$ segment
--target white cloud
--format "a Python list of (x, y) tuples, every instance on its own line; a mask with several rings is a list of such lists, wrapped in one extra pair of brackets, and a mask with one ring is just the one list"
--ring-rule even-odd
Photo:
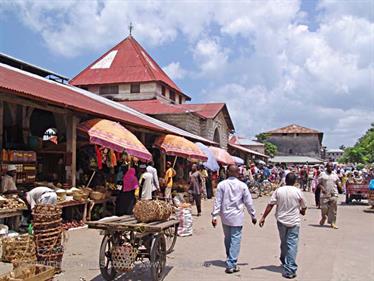
[(193, 55), (202, 73), (203, 74), (218, 73), (223, 72), (223, 68), (228, 60), (228, 50), (220, 46), (218, 41), (214, 39), (200, 39), (197, 43), (193, 51)]
[(168, 75), (171, 79), (180, 79), (184, 78), (187, 73), (187, 71), (181, 67), (180, 62), (171, 62), (171, 63), (164, 67), (163, 68), (163, 69)]
[[(171, 2), (156, 1), (91, 1), (23, 1), (9, 2), (10, 7), (28, 27), (40, 34), (52, 52), (66, 56), (76, 56), (92, 50), (105, 50), (128, 35), (127, 26), (131, 20), (135, 26), (134, 36), (143, 44), (155, 46), (182, 39), (186, 45), (184, 54), (194, 59), (169, 57), (173, 62), (163, 68), (174, 79), (188, 79), (200, 88), (205, 100), (227, 102), (239, 133), (249, 135), (290, 123), (296, 123), (325, 131), (325, 140), (329, 146), (354, 143), (374, 119), (374, 51), (373, 47), (374, 35), (374, 2), (369, 0), (349, 1), (334, 1), (320, 0), (315, 17), (318, 28), (311, 31), (305, 23), (306, 12), (300, 10), (300, 1), (240, 1), (227, 3), (223, 1)], [(188, 72), (180, 65), (188, 66)]]

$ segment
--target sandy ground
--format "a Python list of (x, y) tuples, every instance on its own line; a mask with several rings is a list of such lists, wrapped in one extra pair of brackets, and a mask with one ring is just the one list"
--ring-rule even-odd
[[(263, 229), (250, 224), (249, 216), (245, 217), (247, 222), (244, 227), (239, 264), (241, 268), (241, 272), (231, 275), (226, 275), (224, 265), (225, 254), (224, 250), (222, 229), (220, 225), (215, 229), (210, 226), (212, 201), (203, 201), (203, 217), (194, 217), (194, 234), (190, 237), (178, 238), (174, 252), (168, 256), (166, 281), (212, 280), (216, 281), (231, 280), (285, 280), (281, 275), (282, 270), (278, 262), (279, 250), (279, 239), (274, 216), (270, 215)], [(300, 233), (299, 249), (297, 261), (299, 267), (297, 280), (308, 281), (323, 281), (327, 280), (342, 281), (364, 281), (374, 280), (374, 214), (362, 212), (369, 207), (362, 205), (349, 205), (339, 204), (338, 211), (338, 230), (318, 226), (320, 211), (313, 207), (313, 194), (305, 193), (306, 197), (311, 206), (303, 220)], [(101, 238), (97, 230), (83, 229), (69, 232), (69, 239), (63, 263), (63, 272), (54, 279), (59, 281), (82, 280), (103, 280), (100, 275), (98, 264), (98, 255)], [(146, 263), (137, 267), (134, 273), (120, 277), (116, 280), (150, 280)], [(255, 205), (259, 218), (266, 205), (268, 197), (255, 199)], [(6, 270), (10, 266), (2, 264), (1, 271)]]

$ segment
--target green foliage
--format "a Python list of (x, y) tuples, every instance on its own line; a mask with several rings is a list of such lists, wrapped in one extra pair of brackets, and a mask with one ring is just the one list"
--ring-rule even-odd
[(374, 162), (374, 123), (372, 123), (370, 128), (357, 142), (353, 147), (346, 148), (345, 152), (340, 160), (340, 162), (345, 163), (360, 163), (365, 164)]
[(277, 146), (272, 143), (268, 142), (267, 139), (268, 139), (270, 135), (265, 133), (261, 133), (256, 136), (257, 140), (265, 145), (265, 154), (271, 156), (269, 157), (274, 157), (277, 152)]

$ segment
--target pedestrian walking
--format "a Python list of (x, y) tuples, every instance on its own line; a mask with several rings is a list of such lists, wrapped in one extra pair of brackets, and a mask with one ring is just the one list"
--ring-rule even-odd
[(245, 206), (252, 219), (252, 223), (255, 225), (257, 223), (251, 195), (246, 184), (239, 180), (239, 171), (237, 165), (228, 165), (228, 179), (224, 180), (218, 184), (212, 215), (212, 224), (215, 228), (217, 224), (217, 215), (221, 217), (224, 235), (224, 241), (226, 252), (226, 270), (225, 272), (229, 274), (237, 272), (240, 270), (237, 265), (240, 249), (242, 229), (244, 217), (244, 206)]
[(321, 226), (325, 224), (327, 218), (328, 222), (333, 229), (338, 229), (336, 222), (337, 213), (338, 191), (337, 187), (339, 183), (339, 178), (335, 172), (333, 171), (333, 167), (332, 163), (326, 163), (326, 170), (320, 174), (318, 184), (321, 190), (320, 200), (321, 216), (320, 224)]
[(297, 177), (292, 171), (286, 175), (285, 181), (286, 185), (278, 188), (273, 194), (269, 202), (259, 223), (260, 228), (264, 226), (266, 218), (276, 204), (276, 215), (278, 229), (281, 243), (280, 247), (281, 251), (280, 258), (284, 271), (283, 276), (286, 278), (291, 279), (295, 278), (297, 269), (296, 258), (298, 246), (300, 222), (300, 214), (305, 216), (306, 208), (306, 202), (301, 190), (295, 187)]
[(201, 197), (203, 193), (202, 180), (202, 178), (199, 170), (196, 164), (193, 164), (191, 169), (189, 183), (190, 181), (190, 190), (192, 194), (194, 202), (195, 202), (197, 209), (197, 216), (201, 216)]

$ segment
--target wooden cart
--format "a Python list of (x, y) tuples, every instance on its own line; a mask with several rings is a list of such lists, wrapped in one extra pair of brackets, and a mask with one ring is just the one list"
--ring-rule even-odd
[(172, 219), (165, 221), (160, 221), (148, 223), (138, 223), (134, 217), (126, 215), (103, 221), (87, 222), (89, 228), (103, 230), (103, 238), (100, 250), (99, 263), (101, 274), (105, 280), (114, 280), (119, 270), (114, 263), (114, 255), (119, 247), (126, 245), (131, 245), (136, 251), (136, 257), (134, 262), (142, 261), (148, 258), (150, 262), (151, 278), (152, 281), (159, 281), (163, 280), (165, 275), (166, 255), (172, 251), (175, 245), (177, 237), (178, 220)]

